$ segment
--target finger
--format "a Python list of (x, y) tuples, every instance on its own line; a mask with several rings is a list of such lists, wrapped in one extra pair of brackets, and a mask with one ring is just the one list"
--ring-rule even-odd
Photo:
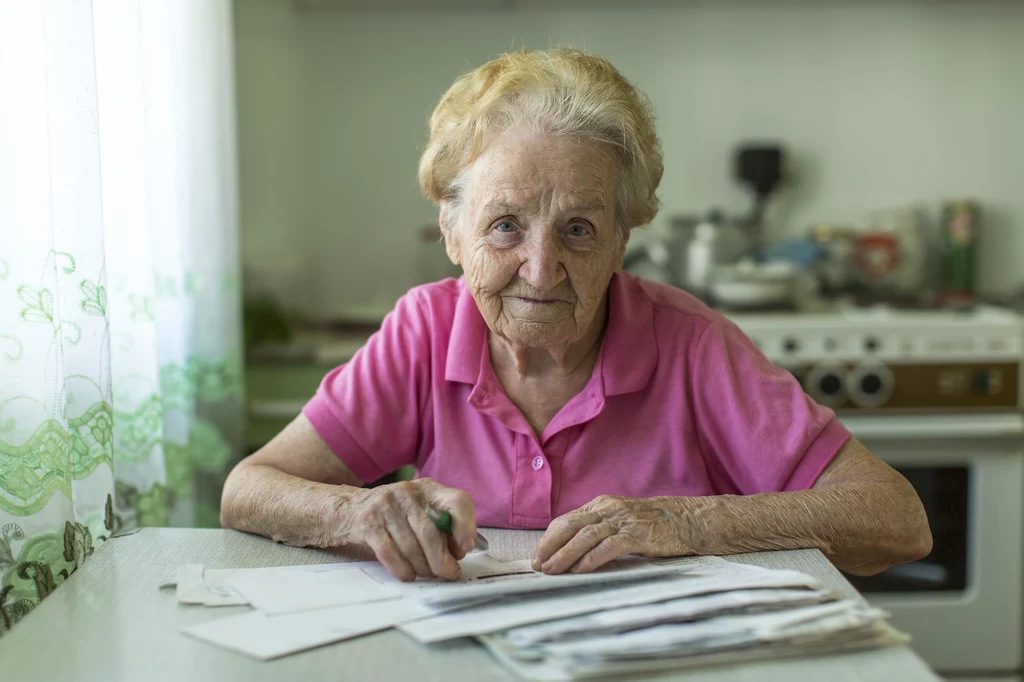
[(463, 556), (473, 550), (476, 542), (477, 528), (475, 514), (475, 506), (471, 497), (463, 491), (445, 487), (435, 483), (427, 496), (432, 507), (449, 511), (452, 518), (452, 535), (463, 552)]
[(416, 572), (412, 565), (406, 560), (390, 535), (382, 526), (375, 525), (364, 529), (364, 535), (365, 541), (373, 551), (377, 559), (388, 571), (394, 577), (402, 581), (413, 581), (416, 577)]
[(448, 536), (438, 530), (422, 508), (411, 510), (408, 516), (409, 525), (415, 535), (429, 568), (431, 574), (448, 580), (455, 580), (459, 578), (460, 572), (460, 567), (457, 561), (448, 550)]
[(569, 570), (573, 573), (587, 573), (597, 569), (609, 562), (627, 555), (633, 552), (633, 544), (631, 539), (621, 534), (616, 534), (604, 539), (580, 558)]
[(448, 550), (456, 560), (461, 561), (467, 554), (459, 545), (457, 540), (451, 535), (445, 535)]
[(419, 540), (411, 527), (404, 511), (400, 508), (389, 508), (385, 516), (386, 529), (405, 559), (413, 568), (418, 576), (432, 577), (433, 573), (421, 547)]
[(607, 522), (601, 522), (583, 527), (545, 562), (543, 562), (541, 569), (548, 574), (558, 574), (569, 570), (586, 554), (607, 538), (616, 534), (618, 530), (616, 526)]
[(581, 510), (577, 510), (558, 517), (551, 523), (539, 542), (535, 550), (532, 562), (532, 568), (537, 571), (542, 570), (542, 566), (583, 528), (592, 524), (600, 523), (601, 519), (598, 513)]

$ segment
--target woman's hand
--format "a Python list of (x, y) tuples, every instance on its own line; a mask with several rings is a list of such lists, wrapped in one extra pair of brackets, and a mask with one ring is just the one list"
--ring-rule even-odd
[[(418, 577), (438, 577), (454, 581), (460, 577), (459, 560), (473, 549), (477, 532), (473, 500), (464, 492), (447, 487), (427, 478), (366, 489), (361, 489), (343, 502), (339, 509), (339, 535), (337, 544), (367, 546), (394, 577), (404, 581), (410, 581)], [(449, 511), (453, 520), (452, 535), (446, 535), (436, 528), (427, 514), (428, 507)]]
[(628, 554), (639, 554), (647, 556), (675, 556), (695, 553), (687, 539), (689, 531), (685, 507), (687, 498), (656, 498), (644, 499), (604, 495), (577, 510), (563, 515), (552, 522), (535, 550), (532, 567), (549, 574), (558, 574), (566, 571), (581, 573), (592, 571), (610, 561)]

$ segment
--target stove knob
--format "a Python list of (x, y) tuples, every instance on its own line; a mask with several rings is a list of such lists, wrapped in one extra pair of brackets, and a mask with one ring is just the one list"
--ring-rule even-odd
[(988, 395), (991, 388), (990, 376), (988, 371), (979, 371), (974, 374), (972, 381), (975, 393), (983, 395)]
[(808, 374), (805, 383), (808, 394), (817, 402), (828, 407), (835, 408), (840, 407), (847, 402), (847, 393), (844, 367), (828, 364), (818, 366)]
[(884, 406), (892, 396), (894, 386), (893, 375), (889, 368), (881, 364), (865, 364), (857, 367), (849, 376), (847, 380), (850, 396), (854, 403), (863, 408), (876, 408)]
[(881, 341), (876, 337), (867, 337), (864, 341), (864, 347), (865, 351), (869, 353), (873, 353), (877, 351), (881, 348)]
[(792, 354), (798, 351), (800, 347), (799, 341), (796, 338), (791, 337), (784, 339), (782, 346), (784, 352), (788, 354)]
[(838, 395), (843, 390), (843, 386), (841, 378), (837, 374), (831, 373), (824, 376), (819, 380), (818, 385), (819, 390), (823, 395), (832, 396)]

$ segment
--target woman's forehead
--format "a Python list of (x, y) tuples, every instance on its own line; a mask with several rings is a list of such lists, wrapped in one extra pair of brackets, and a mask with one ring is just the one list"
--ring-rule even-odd
[(546, 134), (526, 136), (503, 135), (495, 139), (474, 163), (467, 189), (485, 209), (518, 208), (555, 201), (561, 205), (570, 204), (582, 209), (605, 209), (613, 199), (609, 196), (615, 191), (618, 173), (615, 161), (603, 151), (567, 138)]
[(548, 199), (554, 202), (558, 208), (582, 215), (599, 214), (607, 210), (609, 203), (604, 198), (604, 194), (591, 191), (561, 194), (553, 192), (546, 192), (539, 188), (535, 188), (492, 196), (482, 205), (481, 210), (487, 214), (509, 214), (538, 212)]

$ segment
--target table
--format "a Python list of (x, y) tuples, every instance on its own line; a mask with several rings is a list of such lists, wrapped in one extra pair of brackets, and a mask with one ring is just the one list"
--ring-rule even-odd
[[(494, 662), (484, 648), (466, 639), (426, 648), (392, 630), (261, 663), (182, 635), (179, 630), (183, 626), (240, 612), (248, 607), (210, 608), (178, 605), (172, 589), (159, 590), (157, 584), (180, 563), (202, 563), (211, 568), (248, 567), (326, 563), (360, 558), (338, 552), (284, 547), (263, 538), (227, 530), (173, 529), (147, 529), (105, 541), (82, 567), (0, 641), (0, 668), (5, 682), (106, 682), (145, 680), (243, 680), (251, 682), (362, 680), (393, 680), (401, 682), (506, 681), (518, 679)], [(691, 682), (793, 682), (797, 680), (921, 682), (939, 680), (908, 647), (891, 648), (811, 658), (751, 663), (632, 679), (685, 680)], [(740, 555), (728, 558), (742, 563), (799, 567), (841, 593), (859, 598), (855, 590), (817, 549)], [(504, 560), (523, 558), (511, 550), (513, 535), (533, 532), (485, 530), (493, 555)]]

